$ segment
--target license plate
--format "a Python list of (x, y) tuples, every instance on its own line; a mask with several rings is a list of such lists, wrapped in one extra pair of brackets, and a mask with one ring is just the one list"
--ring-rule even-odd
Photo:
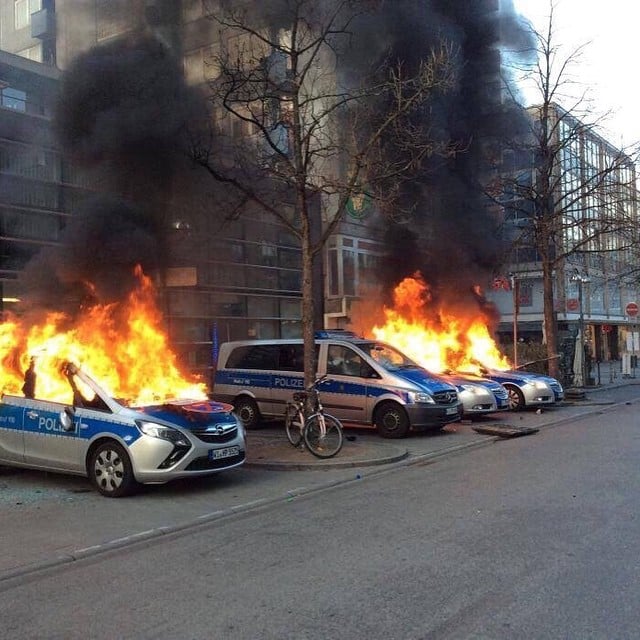
[(222, 459), (235, 456), (239, 454), (239, 447), (237, 446), (228, 447), (219, 449), (214, 449), (209, 451), (209, 455), (210, 459), (215, 460)]
[(458, 408), (456, 407), (446, 408), (446, 415), (453, 415), (458, 413)]

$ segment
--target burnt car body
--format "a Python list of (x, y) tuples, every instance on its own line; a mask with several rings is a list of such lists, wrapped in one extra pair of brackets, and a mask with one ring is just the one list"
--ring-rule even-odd
[(0, 464), (5, 465), (87, 476), (98, 491), (108, 497), (120, 497), (133, 492), (139, 484), (162, 484), (174, 479), (206, 475), (239, 466), (244, 462), (246, 453), (245, 434), (242, 424), (236, 418), (230, 405), (208, 401), (173, 401), (152, 406), (128, 407), (113, 398), (89, 376), (70, 363), (65, 363), (64, 372), (72, 388), (74, 401), (70, 404), (4, 394), (0, 402)]

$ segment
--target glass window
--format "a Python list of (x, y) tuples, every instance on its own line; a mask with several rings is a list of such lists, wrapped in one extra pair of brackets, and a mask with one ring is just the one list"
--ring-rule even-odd
[(340, 345), (329, 345), (327, 357), (327, 373), (331, 375), (361, 376), (362, 366), (364, 363), (361, 357), (354, 351), (351, 348)]
[(42, 43), (38, 43), (38, 44), (27, 48), (20, 51), (16, 52), (19, 56), (38, 62), (43, 62), (42, 53)]
[(380, 261), (384, 252), (381, 245), (372, 241), (360, 240), (356, 243), (354, 238), (348, 238), (341, 235), (331, 240), (327, 253), (327, 270), (326, 289), (328, 297), (355, 296), (365, 295), (368, 290), (378, 285), (378, 274)]
[(0, 90), (1, 104), (3, 107), (20, 111), (25, 112), (27, 105), (27, 96), (26, 92), (10, 87), (5, 87)]
[(278, 345), (252, 345), (237, 347), (230, 355), (227, 362), (227, 368), (247, 369), (252, 370), (258, 369), (277, 370), (279, 355), (279, 349)]
[(277, 304), (277, 299), (268, 297), (254, 297), (248, 298), (248, 316), (251, 318), (274, 318), (278, 317)]
[(354, 296), (356, 293), (356, 274), (355, 253), (354, 251), (345, 249), (343, 252), (343, 287), (345, 296)]
[(280, 317), (288, 320), (292, 319), (298, 321), (301, 317), (301, 301), (298, 299), (293, 300), (285, 299), (280, 300)]
[(280, 345), (279, 350), (279, 370), (301, 372), (304, 370), (303, 350), (303, 344), (295, 344), (293, 345)]
[(332, 248), (328, 253), (328, 292), (330, 296), (340, 296), (339, 286), (340, 282), (338, 260), (338, 252)]
[(15, 29), (21, 29), (27, 27), (31, 21), (31, 14), (35, 12), (40, 11), (42, 7), (41, 0), (15, 0), (14, 5), (14, 19)]

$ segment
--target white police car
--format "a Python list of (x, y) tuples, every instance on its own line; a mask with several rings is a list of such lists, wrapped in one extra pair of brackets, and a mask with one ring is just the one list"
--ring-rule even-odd
[(232, 406), (219, 402), (176, 401), (150, 406), (132, 408), (124, 406), (109, 395), (91, 378), (71, 363), (64, 363), (62, 370), (73, 390), (74, 403), (68, 404), (4, 394), (0, 401), (0, 465), (29, 468), (87, 476), (101, 494), (108, 497), (119, 497), (132, 493), (140, 483), (162, 484), (174, 479), (206, 475), (239, 466), (244, 462), (246, 453), (244, 428), (234, 415)]

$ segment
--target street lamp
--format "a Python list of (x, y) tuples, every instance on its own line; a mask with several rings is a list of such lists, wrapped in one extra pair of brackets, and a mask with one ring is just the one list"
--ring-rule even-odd
[(583, 285), (591, 281), (589, 277), (578, 272), (571, 276), (570, 280), (578, 283), (579, 321), (579, 331), (581, 355), (581, 366), (580, 371), (582, 379), (579, 386), (585, 386), (587, 378), (585, 350), (584, 320), (583, 297)]
[(509, 276), (513, 299), (513, 324), (512, 328), (513, 336), (513, 368), (518, 369), (518, 322), (519, 302), (518, 281), (515, 273), (510, 273)]

